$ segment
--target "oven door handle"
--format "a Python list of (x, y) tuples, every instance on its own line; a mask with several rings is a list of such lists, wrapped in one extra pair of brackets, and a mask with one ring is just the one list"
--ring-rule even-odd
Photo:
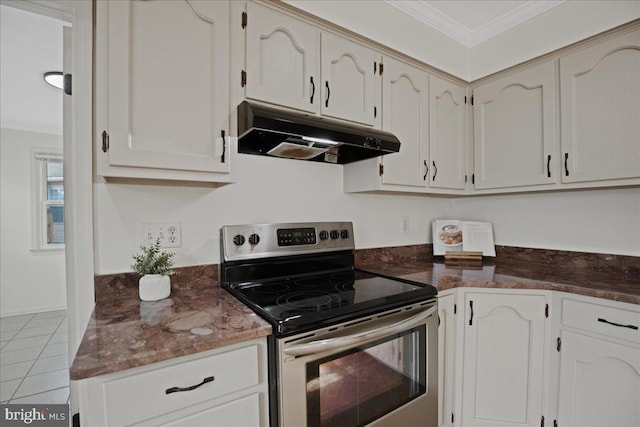
[(347, 336), (311, 341), (307, 343), (299, 344), (283, 349), (284, 353), (291, 356), (303, 356), (344, 347), (353, 347), (384, 336), (399, 332), (405, 331), (424, 322), (424, 320), (434, 314), (437, 309), (437, 305), (431, 308), (411, 317), (396, 323), (371, 330)]

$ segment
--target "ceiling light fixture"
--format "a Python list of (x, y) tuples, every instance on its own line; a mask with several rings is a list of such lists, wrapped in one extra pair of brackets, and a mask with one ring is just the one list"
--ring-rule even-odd
[(64, 87), (64, 82), (63, 73), (59, 71), (53, 71), (49, 72), (45, 72), (43, 77), (45, 81), (46, 82), (51, 85), (59, 89), (63, 89)]

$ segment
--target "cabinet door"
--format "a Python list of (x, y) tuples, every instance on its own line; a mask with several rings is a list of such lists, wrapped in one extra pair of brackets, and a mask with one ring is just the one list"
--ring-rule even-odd
[(438, 426), (447, 426), (452, 424), (453, 404), (454, 394), (453, 390), (454, 382), (455, 350), (455, 331), (454, 308), (455, 298), (453, 294), (447, 296), (438, 298), (438, 314), (439, 318), (438, 339)]
[(566, 427), (599, 427), (603, 426), (622, 427), (637, 427), (640, 423), (639, 399), (640, 395), (640, 349), (621, 345), (602, 340), (571, 333), (563, 332), (562, 338), (560, 376), (559, 425)]
[(430, 186), (440, 188), (465, 189), (466, 157), (466, 126), (465, 87), (448, 82), (435, 76), (430, 76), (430, 109), (430, 119), (429, 123), (430, 135), (429, 143), (431, 164), (430, 179)]
[(168, 2), (120, 1), (108, 3), (108, 91), (109, 165), (175, 170), (212, 172), (228, 172), (229, 168), (222, 131), (228, 130), (229, 2), (181, 1)]
[(573, 182), (640, 177), (640, 29), (623, 36), (615, 38), (567, 56), (560, 59), (561, 109), (561, 137), (563, 157), (562, 182)]
[(314, 28), (285, 15), (249, 1), (247, 5), (246, 54), (246, 97), (310, 112), (317, 112), (319, 95), (318, 67), (319, 47), (319, 32)]
[(428, 73), (407, 64), (385, 57), (384, 61), (383, 86), (383, 130), (391, 132), (399, 138), (401, 144), (399, 153), (388, 154), (382, 157), (384, 172), (382, 176), (382, 184), (389, 184), (427, 187), (428, 183), (427, 165), (429, 164), (428, 152), (429, 138), (428, 119), (429, 121)]
[(485, 294), (467, 293), (466, 298), (464, 349), (463, 405), (462, 425), (466, 427), (473, 426), (492, 427), (499, 426), (539, 426), (542, 414), (545, 314), (545, 297), (540, 295)]
[(555, 71), (554, 62), (549, 62), (524, 71), (513, 74), (474, 89), (474, 105), (475, 189), (484, 189), (514, 187), (555, 183), (555, 170), (553, 166), (556, 143), (555, 108), (556, 103), (555, 88)]
[(321, 74), (322, 78), (321, 95), (321, 109), (322, 115), (338, 118), (373, 126), (375, 122), (374, 110), (375, 99), (374, 85), (375, 75), (374, 68), (379, 61), (379, 55), (372, 50), (327, 33), (322, 33)]

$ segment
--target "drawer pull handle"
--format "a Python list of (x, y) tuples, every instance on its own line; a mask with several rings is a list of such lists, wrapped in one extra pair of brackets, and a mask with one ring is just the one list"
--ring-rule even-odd
[(194, 390), (207, 383), (215, 381), (214, 380), (214, 376), (210, 376), (203, 379), (204, 380), (200, 383), (192, 386), (181, 388), (183, 387), (173, 387), (166, 389), (166, 394), (169, 394), (177, 392), (181, 392), (190, 391)]
[(471, 327), (473, 320), (474, 315), (473, 306), (473, 301), (471, 301), (469, 302), (470, 308), (470, 317), (469, 324)]
[(625, 325), (612, 322), (602, 318), (597, 318), (598, 322), (606, 323), (617, 327), (630, 328), (628, 329), (638, 330), (639, 328), (638, 326), (632, 325), (631, 324)]

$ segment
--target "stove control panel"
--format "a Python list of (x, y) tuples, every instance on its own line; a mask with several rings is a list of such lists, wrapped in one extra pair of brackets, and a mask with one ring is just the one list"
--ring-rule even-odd
[(221, 241), (223, 261), (243, 260), (281, 256), (348, 250), (354, 250), (353, 227), (352, 222), (320, 222), (316, 223), (292, 223), (225, 226), (221, 228)]

